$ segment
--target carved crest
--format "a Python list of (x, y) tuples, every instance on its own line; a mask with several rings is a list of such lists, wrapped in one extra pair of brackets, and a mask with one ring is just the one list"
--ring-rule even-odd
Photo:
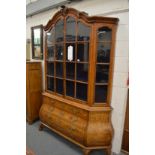
[(68, 11), (67, 12), (68, 8), (67, 7), (63, 5), (64, 6), (61, 6), (62, 9), (60, 11), (63, 16), (67, 15)]
[(50, 19), (46, 26), (44, 26), (44, 30), (46, 31), (50, 29), (51, 27), (56, 21), (59, 17), (63, 16), (67, 16), (68, 14), (72, 14), (78, 18), (83, 20), (88, 23), (104, 22), (105, 23), (117, 24), (118, 20), (117, 18), (106, 17), (94, 16), (87, 16), (89, 15), (85, 12), (76, 10), (77, 9), (71, 8), (67, 8), (67, 7), (63, 5), (62, 7), (61, 5), (61, 10), (60, 10), (53, 16), (51, 20)]

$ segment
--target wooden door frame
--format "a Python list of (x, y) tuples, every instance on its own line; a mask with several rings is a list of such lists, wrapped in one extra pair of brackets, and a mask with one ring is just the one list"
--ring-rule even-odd
[[(129, 111), (129, 87), (127, 91), (126, 105), (125, 111), (124, 124), (122, 137), (121, 150), (121, 152), (123, 152), (127, 154), (129, 154), (129, 152), (128, 152), (122, 148), (123, 146), (123, 140), (125, 127), (126, 118), (127, 114), (126, 116), (127, 110), (128, 108), (128, 110)], [(129, 116), (128, 116), (128, 120), (129, 118)], [(129, 114), (129, 112), (128, 112), (128, 115)]]

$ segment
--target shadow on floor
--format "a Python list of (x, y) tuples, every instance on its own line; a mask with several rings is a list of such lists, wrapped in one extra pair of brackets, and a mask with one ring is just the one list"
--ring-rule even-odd
[[(31, 125), (30, 126), (27, 122), (26, 127), (26, 144), (28, 148), (32, 149), (35, 153), (35, 155), (83, 155), (83, 153), (82, 149), (57, 134), (53, 132), (47, 128), (44, 128), (43, 131), (39, 131), (38, 129), (40, 124), (40, 121), (36, 121), (36, 122)], [(106, 153), (102, 150), (95, 150), (91, 152), (90, 155), (106, 155)]]

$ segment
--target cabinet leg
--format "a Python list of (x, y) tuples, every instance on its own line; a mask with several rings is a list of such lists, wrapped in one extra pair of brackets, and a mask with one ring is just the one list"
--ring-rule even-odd
[(109, 155), (112, 155), (111, 148), (108, 148), (106, 152), (108, 152), (105, 154)]
[(91, 150), (85, 149), (83, 150), (84, 154), (82, 155), (89, 155), (89, 154)]
[(28, 124), (31, 125), (33, 124), (33, 121), (29, 120), (28, 119)]
[(39, 131), (42, 131), (44, 127), (44, 125), (42, 124), (40, 124), (39, 129)]

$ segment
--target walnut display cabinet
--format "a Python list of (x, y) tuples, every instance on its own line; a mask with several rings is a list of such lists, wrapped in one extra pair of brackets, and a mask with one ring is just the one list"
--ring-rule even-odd
[(99, 149), (106, 149), (107, 154), (111, 154), (111, 144), (113, 136), (113, 128), (111, 122), (111, 112), (112, 108), (110, 107), (112, 90), (114, 56), (115, 36), (118, 19), (116, 18), (94, 16), (90, 17), (84, 12), (80, 12), (72, 8), (61, 7), (63, 8), (56, 13), (44, 28), (45, 34), (45, 61), (45, 82), (46, 88), (43, 94), (43, 103), (40, 110), (40, 118), (41, 122), (40, 129), (41, 131), (45, 126), (67, 139), (81, 147), (86, 155), (92, 150)]

